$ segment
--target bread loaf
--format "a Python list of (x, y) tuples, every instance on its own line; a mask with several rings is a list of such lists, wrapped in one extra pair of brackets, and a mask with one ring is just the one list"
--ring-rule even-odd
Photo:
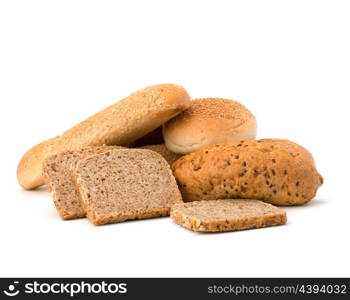
[(234, 231), (280, 225), (285, 224), (287, 220), (286, 213), (282, 210), (270, 204), (258, 200), (242, 199), (228, 199), (226, 200), (198, 201), (187, 203), (176, 204), (172, 206), (170, 215), (174, 222), (188, 229), (199, 232), (215, 232)]
[(309, 201), (316, 195), (317, 189), (323, 184), (323, 179), (318, 173), (312, 156), (306, 149), (288, 140), (270, 139), (265, 140), (238, 142), (231, 142), (213, 145), (206, 148), (181, 157), (172, 166), (173, 172), (176, 178), (185, 201), (237, 198), (259, 199), (277, 205), (300, 205)]
[(200, 149), (212, 144), (231, 141), (250, 140), (255, 139), (256, 135), (256, 120), (253, 114), (244, 106), (238, 102), (233, 100), (217, 98), (205, 98), (193, 100), (190, 107), (174, 118), (168, 121), (163, 127), (163, 136), (168, 149), (176, 153), (186, 154)]
[(121, 149), (119, 150), (111, 150), (100, 154), (92, 155), (80, 160), (77, 164), (74, 174), (75, 182), (78, 188), (83, 206), (87, 214), (88, 219), (97, 225), (119, 222), (132, 219), (140, 219), (164, 216), (169, 215), (170, 207), (174, 204), (182, 202), (181, 195), (169, 166), (162, 156), (155, 152), (150, 150), (136, 149)]
[(88, 146), (113, 145), (126, 145), (145, 135), (190, 106), (190, 99), (188, 94), (182, 87), (171, 84), (164, 84), (147, 87), (134, 93), (118, 102), (99, 112), (65, 132), (60, 136), (43, 142), (35, 146), (24, 154), (18, 166), (17, 173), (17, 177), (21, 186), (26, 189), (32, 189), (38, 187), (44, 183), (42, 175), (42, 164), (45, 159), (50, 156), (65, 151), (74, 151)]

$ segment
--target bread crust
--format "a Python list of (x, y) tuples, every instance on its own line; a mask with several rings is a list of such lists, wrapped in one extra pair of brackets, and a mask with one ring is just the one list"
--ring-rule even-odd
[(244, 106), (238, 102), (233, 100), (217, 98), (204, 98), (193, 100), (190, 108), (189, 108), (163, 125), (163, 134), (166, 146), (173, 152), (185, 154), (198, 150), (209, 145), (224, 142), (231, 141), (250, 140), (255, 139), (257, 129), (256, 120), (253, 114)]
[(33, 189), (43, 184), (42, 169), (42, 163), (48, 157), (63, 151), (74, 151), (88, 146), (113, 145), (125, 145), (131, 143), (141, 137), (155, 129), (190, 106), (190, 98), (185, 89), (177, 85), (171, 84), (162, 84), (148, 87), (138, 91), (90, 117), (65, 132), (60, 136), (43, 142), (35, 146), (24, 154), (17, 168), (17, 176), (19, 184), (25, 189)]
[(304, 148), (288, 140), (270, 139), (258, 140), (260, 141), (231, 142), (213, 145), (206, 148), (184, 156), (177, 160), (172, 166), (173, 172), (178, 182), (184, 201), (191, 201), (236, 198), (258, 199), (276, 205), (300, 205), (306, 203), (315, 197), (317, 190), (323, 183), (323, 179), (317, 171), (311, 153)]

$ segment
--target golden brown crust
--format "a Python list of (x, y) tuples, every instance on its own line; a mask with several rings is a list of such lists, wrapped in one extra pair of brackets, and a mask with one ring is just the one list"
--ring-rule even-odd
[(124, 213), (119, 215), (113, 214), (108, 214), (101, 216), (96, 216), (95, 211), (91, 207), (87, 207), (87, 216), (90, 221), (95, 225), (103, 225), (122, 222), (130, 220), (137, 220), (153, 218), (169, 216), (169, 208), (162, 208), (142, 210), (138, 210), (137, 214), (133, 213)]
[(300, 205), (309, 201), (316, 195), (317, 189), (322, 185), (323, 180), (316, 170), (312, 155), (304, 148), (290, 141), (275, 139), (267, 139), (257, 141), (231, 142), (214, 145), (182, 157), (173, 164), (172, 168), (185, 201), (205, 200), (235, 198), (259, 199), (277, 205)]
[(25, 153), (18, 166), (17, 173), (17, 177), (21, 186), (26, 189), (32, 189), (38, 187), (44, 183), (42, 176), (42, 164), (45, 158), (60, 152), (68, 150), (74, 151), (87, 146), (114, 145), (124, 145), (129, 144), (160, 126), (165, 122), (190, 106), (190, 97), (184, 88), (173, 84), (163, 84), (148, 87), (134, 93), (83, 121), (56, 138), (48, 140), (34, 147)]
[(166, 146), (172, 151), (178, 153), (187, 153), (195, 151), (212, 144), (230, 141), (251, 140), (256, 138), (256, 121), (254, 115), (244, 106), (238, 102), (233, 100), (217, 98), (204, 98), (202, 99), (196, 99), (192, 101), (191, 106), (176, 117), (167, 122), (163, 127), (163, 134)]
[(23, 156), (17, 168), (17, 178), (19, 183), (23, 188), (28, 189), (32, 189), (41, 185), (45, 183), (44, 182), (41, 172), (41, 166), (44, 160), (49, 157), (55, 154), (70, 149), (65, 149), (58, 141), (58, 137), (56, 137), (45, 141), (35, 146), (26, 152)]
[(193, 231), (200, 232), (217, 232), (234, 231), (280, 225), (287, 223), (287, 217), (284, 211), (270, 204), (258, 200), (240, 199), (227, 199), (225, 200), (198, 201), (187, 203), (176, 204), (172, 206), (170, 214), (175, 223)]

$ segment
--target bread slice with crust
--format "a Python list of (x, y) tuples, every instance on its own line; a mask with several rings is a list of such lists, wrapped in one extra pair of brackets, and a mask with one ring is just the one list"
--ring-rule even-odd
[(77, 189), (72, 179), (71, 172), (78, 160), (87, 155), (100, 153), (110, 149), (123, 148), (118, 146), (100, 146), (98, 147), (89, 147), (81, 149), (77, 151), (65, 151), (47, 158), (43, 164), (43, 176), (45, 183), (52, 195), (56, 208), (62, 219), (66, 220), (71, 219), (85, 217), (85, 211), (82, 207)]
[(279, 225), (285, 224), (287, 220), (286, 213), (282, 210), (270, 204), (258, 200), (246, 199), (226, 199), (224, 200), (198, 201), (173, 205), (171, 209), (171, 218), (178, 224), (193, 231), (204, 232), (214, 232), (233, 231)]
[(181, 194), (168, 164), (162, 156), (154, 151), (141, 149), (117, 149), (94, 155), (89, 156), (79, 161), (75, 170), (75, 181), (80, 193), (82, 203), (86, 211), (88, 219), (95, 225), (120, 222), (133, 219), (141, 219), (165, 216), (169, 215), (170, 207), (174, 204), (182, 202)]

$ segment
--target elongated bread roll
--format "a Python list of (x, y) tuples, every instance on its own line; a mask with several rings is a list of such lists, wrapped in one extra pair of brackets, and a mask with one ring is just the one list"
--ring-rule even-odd
[(173, 163), (172, 168), (183, 196), (184, 201), (209, 200), (235, 198), (258, 199), (276, 205), (302, 205), (315, 197), (317, 190), (323, 183), (323, 178), (318, 174), (312, 154), (301, 146), (287, 140), (271, 139), (265, 139), (256, 141), (229, 142), (210, 146), (182, 157)]
[(190, 106), (190, 97), (184, 88), (173, 84), (162, 84), (145, 88), (136, 92), (103, 110), (99, 112), (65, 132), (60, 136), (45, 141), (35, 146), (24, 154), (18, 166), (17, 173), (17, 177), (21, 186), (26, 189), (32, 189), (44, 184), (42, 173), (42, 164), (45, 159), (50, 156), (66, 150), (74, 151), (88, 146), (113, 145), (125, 145), (131, 143), (155, 129)]

